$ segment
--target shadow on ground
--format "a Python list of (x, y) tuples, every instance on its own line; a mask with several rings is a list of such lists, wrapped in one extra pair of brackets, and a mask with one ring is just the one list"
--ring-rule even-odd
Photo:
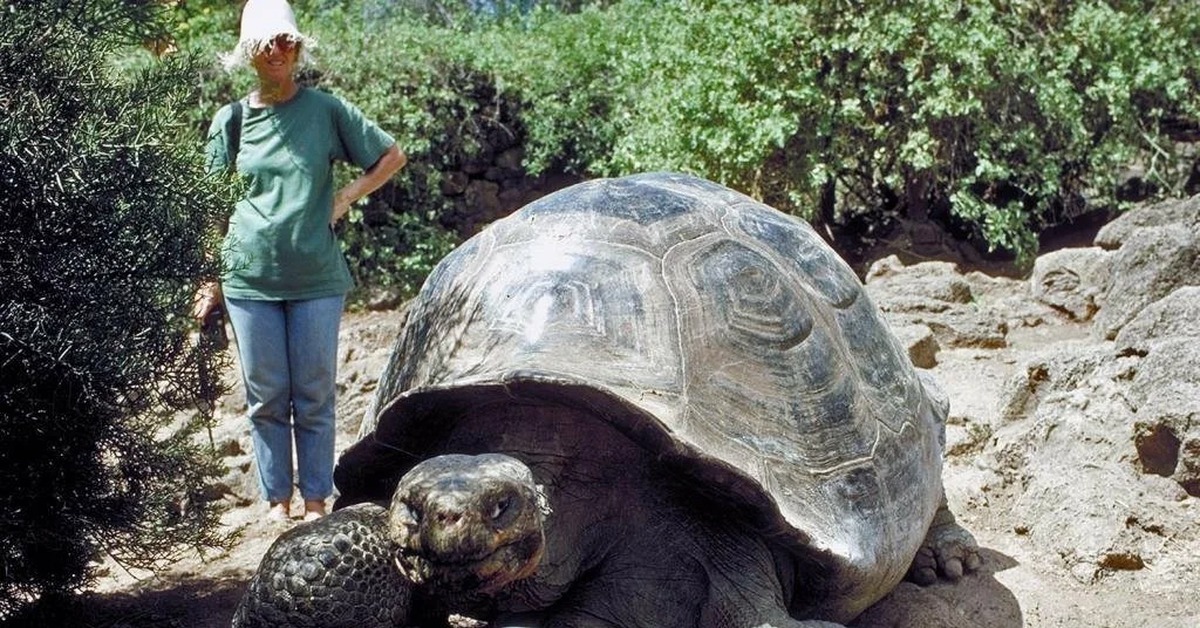
[[(233, 610), (245, 590), (244, 574), (228, 573), (212, 577), (178, 581), (165, 588), (156, 588), (152, 580), (136, 590), (121, 593), (91, 594), (70, 608), (60, 607), (53, 618), (42, 616), (32, 623), (13, 624), (11, 628), (30, 626), (74, 626), (85, 628), (228, 628)], [(993, 576), (1018, 565), (1014, 559), (997, 551), (984, 548), (980, 552), (984, 562), (980, 570), (955, 583), (943, 582), (925, 588), (905, 581), (885, 598), (871, 607), (850, 625), (854, 628), (1021, 628), (1024, 624), (1021, 608), (1014, 594)]]
[(1017, 561), (997, 551), (981, 548), (980, 553), (984, 563), (977, 572), (967, 575), (958, 583), (942, 582), (926, 588), (904, 581), (889, 595), (871, 607), (850, 625), (854, 628), (1020, 628), (1024, 625), (1022, 613), (1016, 596), (995, 578), (995, 574), (1017, 566)]
[(173, 584), (170, 588), (155, 590), (151, 588), (120, 594), (90, 595), (81, 602), (82, 613), (73, 625), (88, 628), (229, 628), (233, 610), (245, 590), (246, 582), (240, 579), (218, 579), (189, 580)]

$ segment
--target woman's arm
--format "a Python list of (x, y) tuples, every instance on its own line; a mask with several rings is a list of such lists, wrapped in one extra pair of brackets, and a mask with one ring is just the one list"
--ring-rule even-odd
[(335, 194), (333, 209), (329, 225), (334, 225), (347, 214), (353, 203), (378, 189), (406, 164), (407, 158), (405, 154), (397, 145), (393, 144), (366, 172), (344, 187)]

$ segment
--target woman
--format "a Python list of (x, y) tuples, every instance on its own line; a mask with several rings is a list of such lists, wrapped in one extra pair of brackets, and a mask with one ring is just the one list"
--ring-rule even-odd
[[(244, 6), (238, 47), (224, 58), (228, 68), (249, 64), (258, 77), (258, 87), (237, 105), (220, 108), (210, 127), (208, 151), (215, 169), (233, 168), (249, 182), (247, 196), (235, 205), (222, 250), (224, 272), (219, 286), (209, 286), (199, 294), (195, 314), (201, 321), (223, 300), (233, 328), (242, 368), (260, 483), (272, 520), (288, 521), (293, 493), (293, 440), (305, 521), (322, 517), (333, 488), (337, 338), (344, 298), (353, 283), (333, 230), (354, 202), (380, 187), (407, 162), (392, 137), (350, 104), (334, 96), (296, 84), (295, 71), (313, 42), (299, 31), (287, 0), (251, 0)], [(343, 188), (334, 190), (332, 164), (337, 159), (361, 166), (366, 172)]]

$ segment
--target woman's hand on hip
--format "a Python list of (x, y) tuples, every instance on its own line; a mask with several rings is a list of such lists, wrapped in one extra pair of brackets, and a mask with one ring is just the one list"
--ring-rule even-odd
[(352, 204), (359, 199), (365, 197), (379, 188), (407, 163), (407, 156), (394, 143), (368, 170), (334, 195), (333, 209), (330, 219), (331, 227), (335, 226), (338, 221), (348, 213)]
[(341, 193), (335, 195), (331, 217), (329, 223), (331, 228), (335, 227), (338, 222), (349, 213), (352, 202), (344, 197)]

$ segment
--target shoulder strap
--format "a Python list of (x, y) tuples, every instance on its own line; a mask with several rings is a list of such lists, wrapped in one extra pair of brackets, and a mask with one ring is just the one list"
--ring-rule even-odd
[(240, 149), (240, 139), (243, 123), (242, 104), (240, 100), (236, 100), (231, 103), (232, 114), (231, 117), (231, 125), (228, 131), (228, 140), (227, 153), (229, 160), (230, 171), (236, 171), (237, 156)]

